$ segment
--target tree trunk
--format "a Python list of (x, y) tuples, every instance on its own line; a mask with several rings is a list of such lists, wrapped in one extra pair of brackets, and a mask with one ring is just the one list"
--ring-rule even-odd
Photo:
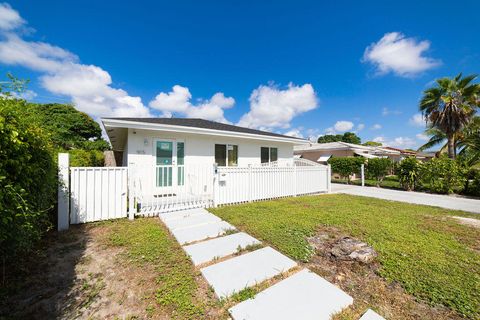
[(448, 154), (449, 158), (454, 159), (455, 159), (455, 143), (453, 134), (449, 134), (448, 137)]

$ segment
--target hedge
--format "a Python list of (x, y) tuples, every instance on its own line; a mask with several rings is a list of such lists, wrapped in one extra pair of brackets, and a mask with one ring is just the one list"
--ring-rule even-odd
[(56, 164), (53, 151), (47, 134), (24, 117), (18, 111), (25, 106), (25, 101), (0, 96), (0, 103), (0, 239), (0, 252), (4, 264), (10, 262), (19, 254), (28, 253), (45, 232), (51, 227), (53, 218), (51, 214), (56, 197), (57, 184), (56, 173)]

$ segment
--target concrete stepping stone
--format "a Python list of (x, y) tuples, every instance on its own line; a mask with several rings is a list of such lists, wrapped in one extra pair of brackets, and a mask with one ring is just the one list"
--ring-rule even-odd
[(182, 229), (176, 230), (171, 230), (174, 236), (181, 245), (187, 244), (196, 241), (202, 240), (219, 236), (223, 234), (230, 229), (235, 229), (232, 225), (224, 221), (220, 221), (202, 225), (196, 226), (189, 228)]
[(261, 244), (261, 242), (247, 234), (242, 232), (237, 233), (214, 239), (182, 247), (190, 257), (195, 265), (197, 265), (211, 261), (217, 258), (221, 258), (236, 253), (239, 247), (243, 249), (249, 245)]
[(171, 231), (178, 230), (211, 223), (221, 221), (220, 218), (210, 213), (203, 214), (199, 214), (188, 216), (184, 218), (180, 219), (173, 219), (165, 221), (164, 222)]
[(266, 247), (245, 254), (201, 269), (203, 275), (207, 281), (213, 288), (216, 294), (220, 298), (224, 298), (251, 286), (273, 277), (296, 266), (296, 262), (287, 257), (270, 247)]
[(368, 309), (367, 312), (365, 312), (359, 320), (385, 320), (384, 318), (377, 313), (370, 309)]
[(330, 319), (331, 315), (336, 313), (353, 303), (353, 298), (334, 285), (307, 269), (305, 269), (279, 282), (256, 295), (254, 299), (246, 300), (228, 310), (235, 320), (262, 320), (266, 319), (287, 320), (309, 320)]
[(183, 210), (171, 212), (163, 213), (159, 214), (160, 219), (164, 222), (170, 221), (172, 220), (183, 219), (189, 217), (191, 217), (204, 214), (210, 214), (209, 212), (202, 208), (197, 208), (195, 209)]

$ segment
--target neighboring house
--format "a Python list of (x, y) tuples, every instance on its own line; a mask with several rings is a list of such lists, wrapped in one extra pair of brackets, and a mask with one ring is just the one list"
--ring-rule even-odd
[(246, 167), (250, 165), (258, 165), (271, 162), (293, 164), (293, 145), (307, 141), (299, 138), (200, 119), (178, 118), (103, 118), (102, 121), (114, 151), (121, 154), (122, 161), (116, 165), (127, 166), (142, 173), (136, 173), (141, 181), (143, 189), (152, 188), (149, 193), (158, 194), (185, 183), (185, 167), (194, 168), (203, 168), (210, 173), (215, 163), (220, 167)]
[(419, 152), (390, 147), (381, 146), (377, 147), (360, 145), (342, 142), (331, 142), (329, 143), (312, 143), (297, 145), (294, 148), (295, 157), (302, 158), (324, 164), (332, 157), (348, 157), (361, 156), (367, 158), (373, 158), (386, 157), (395, 162), (400, 161), (409, 156), (415, 156), (418, 160), (426, 161), (434, 157), (434, 153)]
[(395, 161), (400, 157), (400, 151), (391, 150), (381, 147), (376, 147), (366, 146), (342, 142), (331, 142), (329, 143), (312, 143), (297, 145), (294, 148), (295, 157), (306, 159), (324, 164), (332, 157), (348, 157), (361, 156), (367, 158), (388, 157)]
[(435, 157), (435, 152), (421, 152), (396, 148), (390, 147), (382, 147), (382, 148), (390, 151), (399, 152), (399, 155), (395, 157), (392, 157), (394, 161), (399, 161), (407, 157), (411, 157), (413, 156), (417, 158), (418, 160), (423, 161), (427, 161)]

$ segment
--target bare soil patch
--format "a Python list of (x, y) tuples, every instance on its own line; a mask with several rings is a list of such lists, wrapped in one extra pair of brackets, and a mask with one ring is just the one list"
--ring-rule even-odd
[[(106, 238), (111, 232), (110, 223), (72, 226), (70, 230), (64, 233), (50, 235), (37, 255), (28, 260), (16, 280), (15, 287), (10, 289), (13, 294), (0, 303), (0, 319), (146, 319), (167, 319), (176, 318), (173, 311), (157, 303), (158, 273), (153, 264), (145, 263), (141, 265), (130, 263), (125, 254), (126, 248), (108, 245)], [(195, 278), (198, 285), (198, 297), (205, 301), (212, 301), (210, 289), (199, 273)], [(211, 304), (205, 314), (205, 319), (217, 319), (222, 317), (224, 311)]]
[(318, 274), (341, 288), (354, 298), (353, 306), (336, 315), (334, 319), (358, 319), (367, 309), (371, 308), (387, 319), (463, 319), (445, 307), (433, 307), (416, 299), (410, 295), (396, 282), (389, 283), (384, 279), (377, 272), (381, 266), (375, 259), (376, 255), (372, 248), (358, 240), (342, 233), (338, 229), (331, 227), (322, 227), (314, 237), (309, 238), (309, 242), (315, 249), (315, 256), (305, 265)]

